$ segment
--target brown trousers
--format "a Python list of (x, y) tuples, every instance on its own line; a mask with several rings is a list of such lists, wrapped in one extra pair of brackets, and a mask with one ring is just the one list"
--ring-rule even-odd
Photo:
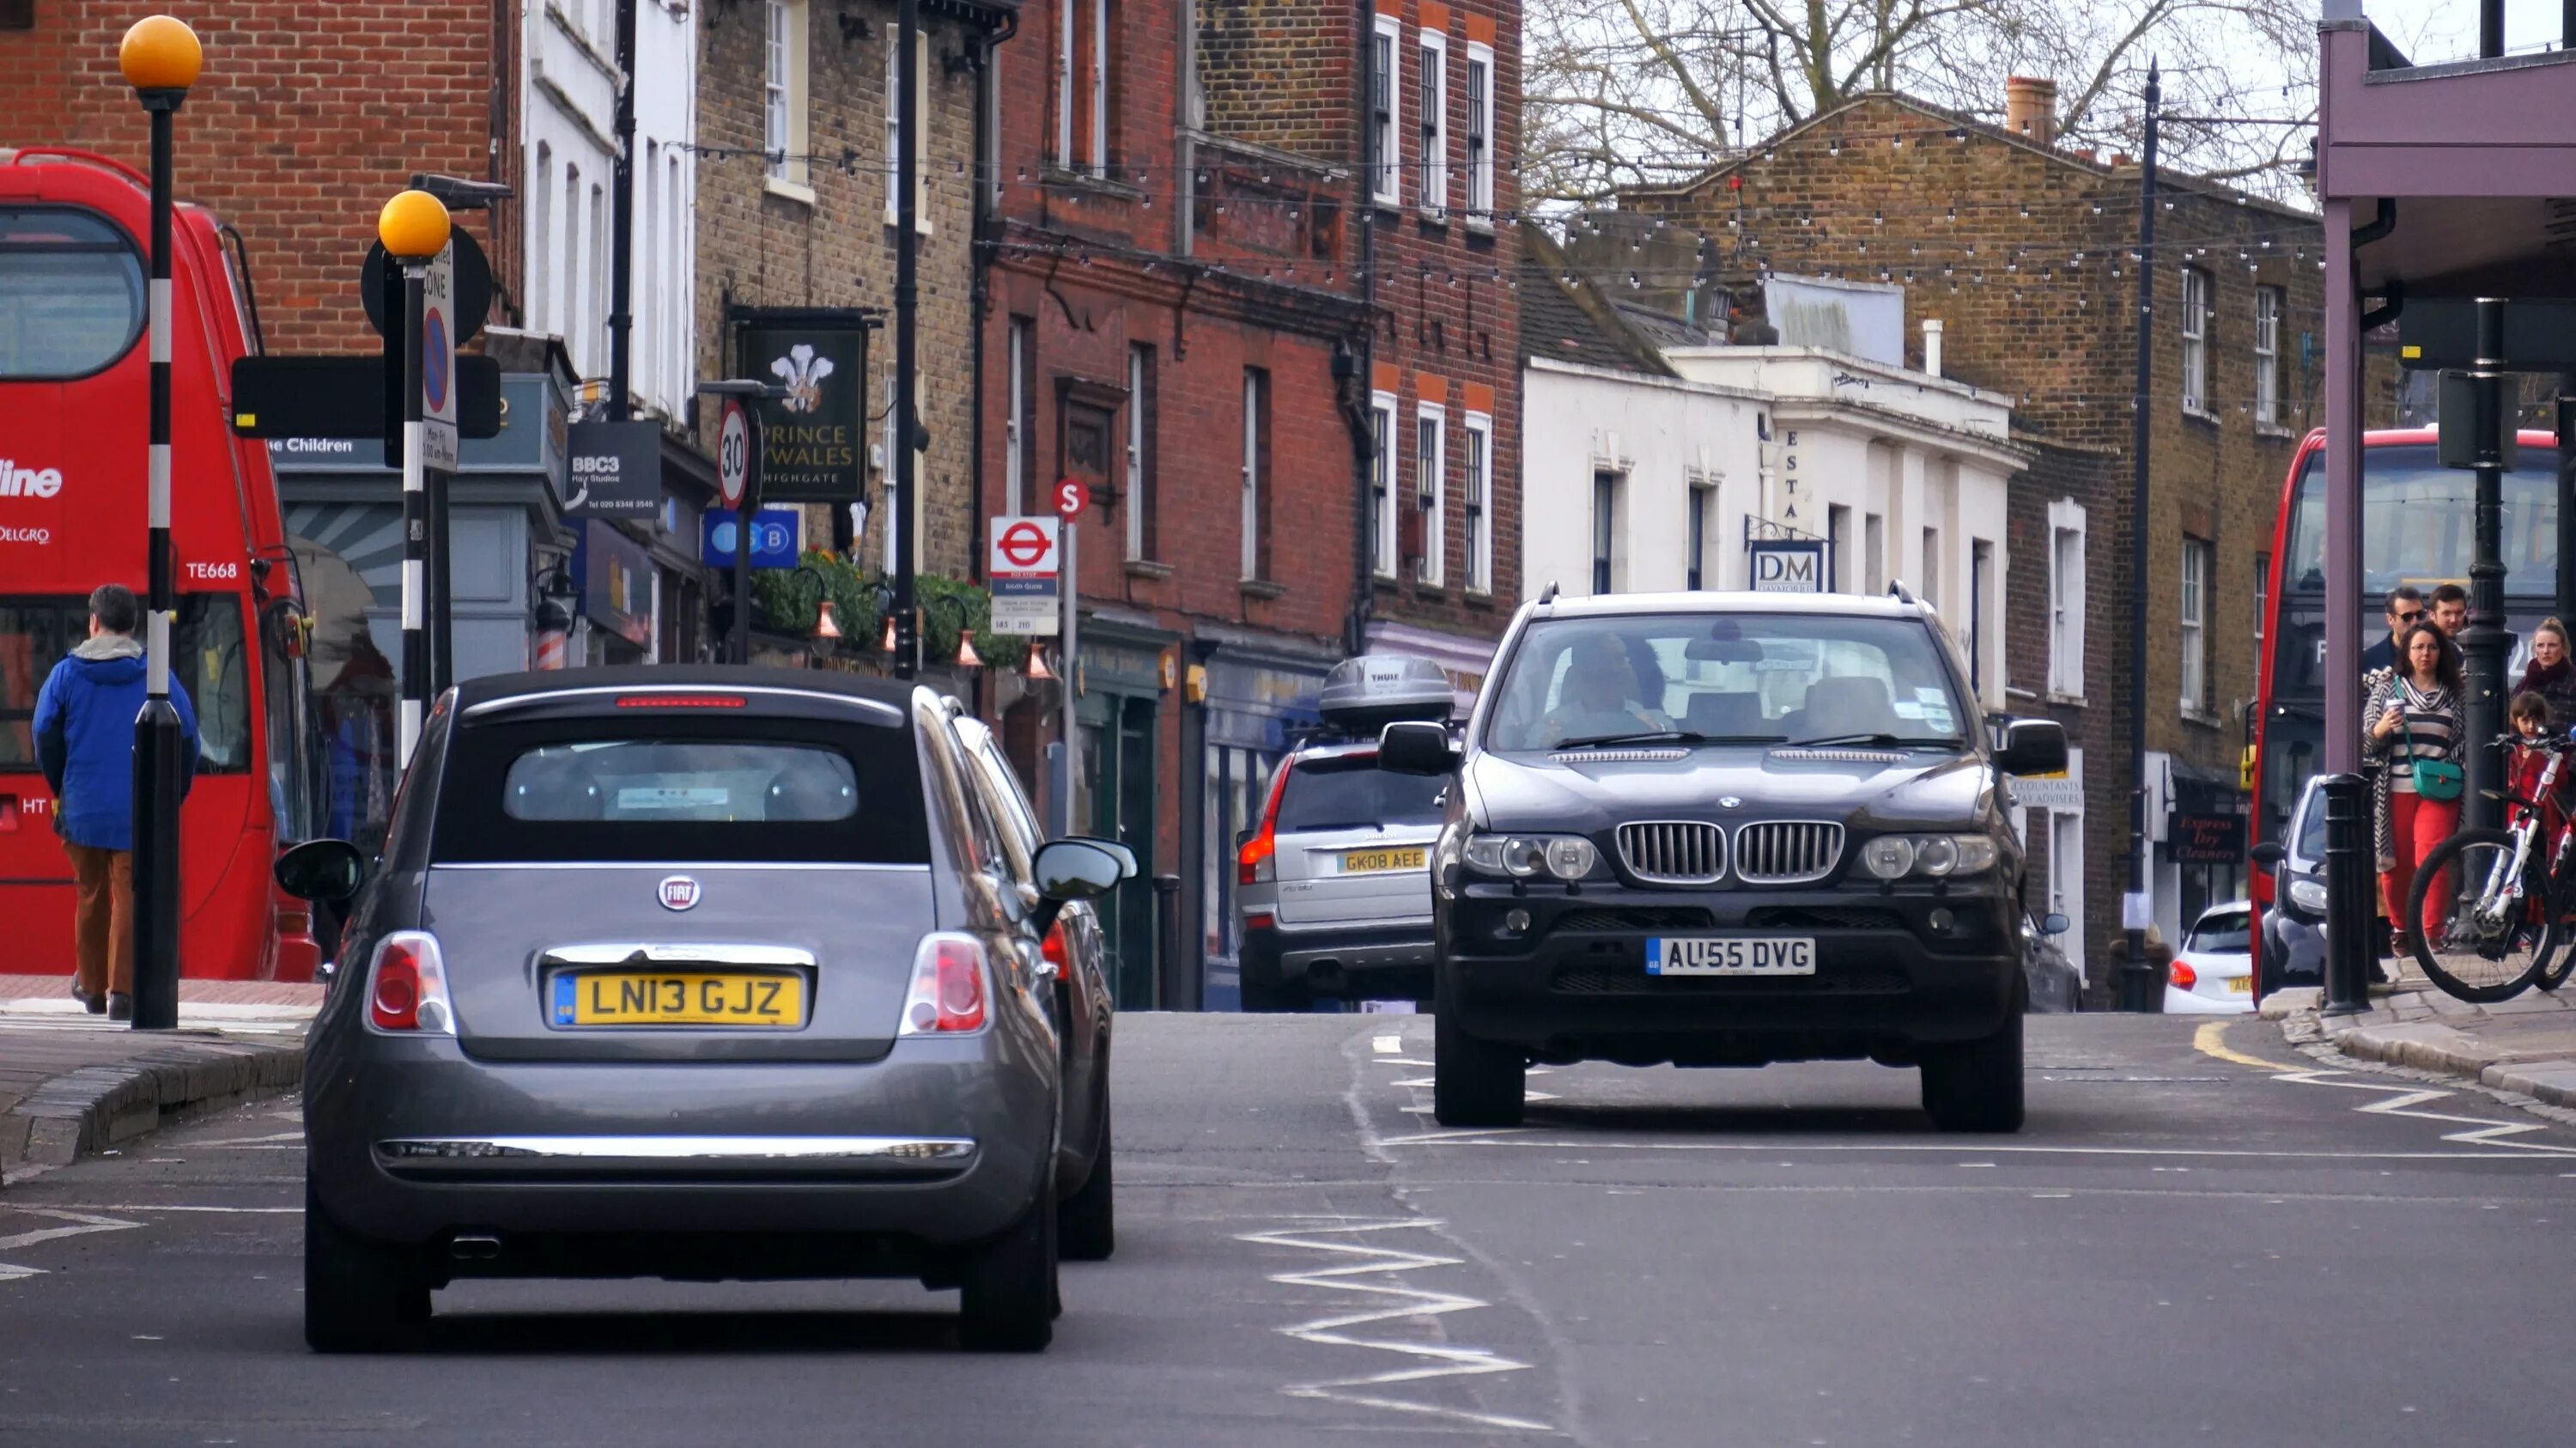
[(83, 992), (132, 993), (132, 853), (84, 846), (66, 841), (63, 846), (73, 866), (76, 886), (75, 927), (78, 979)]

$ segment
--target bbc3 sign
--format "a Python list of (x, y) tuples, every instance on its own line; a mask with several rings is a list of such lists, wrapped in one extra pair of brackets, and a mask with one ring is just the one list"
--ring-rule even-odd
[(1746, 541), (1751, 591), (1821, 593), (1825, 591), (1825, 539), (1755, 539)]

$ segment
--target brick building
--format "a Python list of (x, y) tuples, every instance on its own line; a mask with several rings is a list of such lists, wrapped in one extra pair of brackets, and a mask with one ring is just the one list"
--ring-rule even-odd
[[(446, 0), (417, 4), (297, 3), (293, 0), (178, 0), (158, 8), (191, 24), (204, 46), (204, 70), (175, 122), (175, 190), (180, 201), (205, 206), (241, 231), (266, 346), (281, 353), (363, 351), (377, 345), (362, 309), (357, 277), (383, 203), (419, 171), (518, 183), (518, 38), (510, 7)], [(61, 145), (96, 150), (142, 169), (148, 162), (148, 126), (117, 66), (118, 41), (145, 9), (95, 0), (48, 0), (18, 9), (29, 26), (0, 30), (0, 137), (13, 146)], [(496, 270), (492, 319), (511, 324), (520, 311), (519, 210), (506, 204), (458, 218), (482, 243)]]
[[(890, 312), (896, 268), (894, 170), (899, 135), (893, 110), (896, 8), (882, 0), (714, 0), (698, 16), (696, 227), (697, 368), (700, 378), (769, 377), (766, 359), (737, 356), (738, 324), (759, 320), (826, 331), (863, 326), (862, 314)], [(915, 73), (923, 90), (918, 211), (918, 418), (929, 439), (918, 460), (921, 571), (951, 577), (969, 577), (979, 527), (974, 497), (976, 467), (974, 263), (977, 199), (974, 181), (990, 48), (1015, 8), (1011, 0), (924, 4)], [(855, 400), (867, 434), (854, 445), (867, 514), (864, 567), (891, 571), (892, 516), (883, 505), (892, 470), (893, 343), (890, 323), (866, 339), (866, 393)], [(816, 505), (807, 509), (806, 536), (818, 544), (852, 537), (845, 511)], [(711, 451), (717, 410), (701, 405), (695, 431), (700, 448)], [(825, 388), (859, 387), (855, 358)]]
[(2030, 834), (2045, 901), (2080, 920), (2078, 940), (2098, 989), (2130, 876), (2130, 709), (2145, 707), (2155, 914), (2168, 941), (2201, 905), (2243, 893), (2243, 866), (2178, 866), (2169, 843), (2174, 816), (2241, 812), (2242, 710), (2257, 691), (2255, 612), (2287, 465), (2317, 403), (2321, 235), (2314, 217), (2160, 169), (2152, 352), (2147, 659), (2129, 659), (2139, 168), (2129, 160), (2054, 146), (2052, 85), (2016, 80), (2001, 128), (1891, 94), (1870, 94), (1811, 120), (1681, 187), (1623, 195), (1621, 206), (1697, 233), (1693, 282), (1741, 297), (1760, 293), (1751, 280), (1776, 270), (1902, 285), (1908, 338), (1929, 318), (1942, 322), (1945, 374), (2012, 398), (2014, 436), (2036, 459), (2011, 492), (2007, 659), (2011, 707), (2064, 720), (2077, 758), (2069, 780), (2031, 788)]
[[(1065, 0), (1029, 11), (997, 62), (984, 330), (985, 515), (1034, 508), (1037, 486), (1082, 475), (1097, 501), (1082, 530), (1082, 778), (1074, 815), (1094, 830), (1114, 829), (1180, 883), (1182, 958), (1145, 966), (1152, 896), (1140, 881), (1115, 911), (1124, 1003), (1226, 1003), (1231, 989), (1233, 838), (1256, 823), (1268, 771), (1314, 714), (1325, 670), (1344, 653), (1373, 648), (1431, 655), (1473, 689), (1517, 592), (1518, 448), (1512, 149), (1517, 132), (1518, 10), (1429, 4), (1371, 13), (1299, 0), (1202, 7), (1186, 0)], [(1043, 694), (1005, 712), (1006, 736), (1032, 767), (1041, 753)]]

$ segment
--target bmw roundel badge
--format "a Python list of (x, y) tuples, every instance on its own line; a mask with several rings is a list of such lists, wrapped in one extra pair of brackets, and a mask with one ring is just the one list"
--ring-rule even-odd
[(1742, 803), (1740, 797), (1729, 795), (1718, 798), (1718, 803), (1721, 808), (1732, 810), (1740, 807)]
[(696, 879), (683, 875), (673, 875), (660, 881), (658, 888), (658, 900), (667, 910), (684, 911), (696, 906), (701, 897), (701, 885)]

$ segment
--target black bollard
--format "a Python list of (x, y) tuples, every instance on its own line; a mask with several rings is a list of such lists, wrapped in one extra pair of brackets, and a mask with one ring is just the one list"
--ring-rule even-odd
[(2366, 778), (2352, 773), (2326, 776), (2320, 786), (2324, 794), (2327, 911), (2324, 1015), (2356, 1014), (2367, 1010), (2367, 977), (2376, 942), (2376, 898), (2370, 786)]

